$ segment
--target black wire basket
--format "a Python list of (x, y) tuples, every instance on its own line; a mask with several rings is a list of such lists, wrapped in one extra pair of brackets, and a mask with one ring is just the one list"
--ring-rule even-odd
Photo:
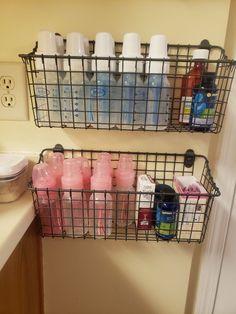
[[(204, 240), (209, 220), (214, 198), (220, 195), (220, 191), (214, 182), (210, 172), (208, 160), (204, 156), (195, 154), (191, 149), (184, 154), (133, 152), (111, 151), (113, 169), (116, 169), (120, 155), (125, 153), (132, 156), (136, 177), (133, 190), (123, 191), (117, 189), (113, 180), (113, 190), (83, 190), (34, 188), (31, 181), (29, 187), (32, 193), (35, 210), (40, 220), (42, 236), (51, 237), (63, 237), (91, 239), (96, 239), (100, 238), (117, 240), (154, 241), (200, 242)], [(92, 172), (98, 156), (102, 151), (94, 150), (86, 150), (64, 149), (61, 145), (57, 145), (52, 149), (45, 149), (40, 153), (39, 163), (44, 162), (50, 152), (63, 152), (65, 158), (76, 158), (82, 156), (89, 160)], [(204, 188), (204, 193), (193, 194), (189, 193), (179, 193), (175, 187), (175, 176), (195, 176)], [(137, 192), (137, 177), (145, 174), (152, 178), (154, 185), (154, 192), (140, 189)], [(103, 208), (99, 207), (95, 201), (97, 196), (102, 196), (104, 201)], [(170, 191), (158, 190), (164, 184), (175, 189)], [(126, 210), (121, 222), (119, 211), (124, 207), (124, 201)], [(66, 192), (71, 202), (65, 206), (63, 201)], [(79, 193), (80, 207), (74, 199)], [(42, 206), (41, 198), (44, 194), (44, 205)], [(171, 205), (167, 211), (164, 203)]]
[[(203, 132), (217, 133), (221, 130), (235, 69), (235, 61), (227, 59), (224, 51), (221, 47), (210, 45), (207, 40), (203, 40), (200, 45), (168, 45), (168, 53), (169, 59), (148, 59), (149, 44), (141, 44), (142, 58), (120, 58), (123, 43), (115, 42), (115, 57), (104, 58), (100, 57), (93, 57), (95, 42), (90, 40), (90, 55), (85, 57), (50, 55), (37, 55), (37, 44), (32, 53), (19, 55), (22, 59), (25, 65), (28, 81), (29, 90), (36, 127), (48, 127), (88, 129), (105, 129), (139, 131)], [(186, 122), (183, 118), (183, 109), (189, 100), (182, 97), (182, 78), (192, 68), (194, 63), (192, 59), (193, 51), (199, 48), (209, 49), (209, 59), (204, 62), (206, 74), (214, 72), (214, 87), (207, 91), (214, 95), (209, 104), (210, 109), (203, 111), (203, 122), (193, 123), (196, 114), (191, 103)], [(162, 68), (158, 76), (152, 77), (146, 73), (153, 62), (161, 62)], [(135, 72), (129, 73), (122, 73), (126, 61), (132, 61), (135, 65)], [(107, 63), (108, 71), (104, 72), (98, 71), (98, 64), (103, 61)], [(158, 90), (159, 95), (157, 99), (153, 99), (150, 95), (156, 95)], [(95, 70), (91, 68), (91, 64), (95, 64)], [(165, 74), (167, 66), (170, 70)], [(64, 69), (63, 64), (66, 64), (66, 72)], [(76, 71), (73, 65), (77, 64)]]

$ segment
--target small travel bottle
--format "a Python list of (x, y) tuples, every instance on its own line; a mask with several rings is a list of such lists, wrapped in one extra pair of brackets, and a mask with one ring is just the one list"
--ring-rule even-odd
[(155, 230), (158, 236), (165, 240), (171, 239), (176, 236), (177, 230), (177, 214), (179, 207), (179, 201), (178, 196), (173, 188), (168, 185), (164, 184), (158, 184), (156, 187), (156, 192), (157, 194), (155, 198), (156, 220), (155, 226)]
[(116, 172), (116, 183), (117, 197), (116, 201), (117, 211), (114, 218), (118, 226), (122, 227), (126, 227), (134, 222), (135, 214), (135, 205), (136, 207), (135, 199), (135, 194), (133, 193), (135, 190), (133, 186), (135, 178), (135, 173), (133, 169), (133, 165), (132, 156), (128, 154), (121, 155), (119, 160), (118, 165)]
[(42, 235), (49, 235), (53, 236), (58, 235), (62, 235), (61, 220), (61, 215), (59, 203), (59, 199), (57, 191), (55, 190), (57, 185), (56, 180), (49, 165), (45, 163), (40, 163), (33, 166), (32, 176), (32, 180), (34, 188), (39, 189), (36, 191), (37, 197), (37, 201), (35, 204), (38, 210), (39, 215), (41, 223), (42, 231)]
[(77, 158), (73, 158), (64, 160), (63, 167), (63, 175), (61, 179), (62, 189), (65, 189), (62, 201), (63, 230), (63, 231), (67, 236), (80, 237), (84, 236), (88, 230), (88, 220), (87, 203), (85, 193), (82, 191), (76, 191), (83, 189), (83, 179), (79, 164)]
[(150, 130), (163, 130), (167, 128), (169, 122), (170, 102), (170, 84), (167, 75), (169, 72), (169, 65), (167, 51), (167, 40), (165, 35), (155, 35), (151, 37), (150, 44), (150, 49), (149, 53), (148, 58), (163, 59), (165, 60), (161, 61), (147, 61), (146, 66), (146, 71), (147, 77), (146, 81), (148, 88), (148, 98), (147, 111), (145, 119), (145, 129)]
[(87, 79), (86, 74), (87, 69), (88, 71), (87, 60), (81, 57), (85, 56), (84, 37), (81, 33), (73, 32), (67, 34), (66, 50), (66, 54), (67, 58), (64, 59), (64, 66), (65, 76), (62, 82), (62, 92), (61, 92), (63, 101), (62, 102), (62, 120), (64, 125), (70, 126), (85, 127), (85, 114), (86, 110), (85, 103), (85, 87), (84, 83)]
[(107, 191), (110, 191), (112, 187), (112, 180), (108, 170), (107, 163), (103, 161), (96, 161), (96, 169), (91, 179), (91, 190), (94, 190), (90, 197), (89, 204), (89, 234), (95, 238), (106, 238), (110, 236), (112, 232), (112, 214), (113, 202), (111, 194)]
[(209, 50), (205, 49), (197, 49), (193, 51), (192, 61), (193, 59), (194, 61), (194, 65), (190, 71), (186, 74), (183, 76), (181, 92), (181, 103), (179, 121), (180, 122), (184, 124), (189, 124), (190, 119), (190, 115), (192, 107), (192, 102), (193, 90), (201, 81), (203, 74), (205, 71), (205, 62), (208, 58), (209, 52)]

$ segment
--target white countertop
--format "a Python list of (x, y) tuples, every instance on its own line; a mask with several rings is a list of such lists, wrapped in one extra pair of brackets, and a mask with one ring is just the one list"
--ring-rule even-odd
[(32, 196), (30, 191), (26, 191), (19, 199), (13, 202), (4, 204), (0, 204), (0, 271), (4, 265), (11, 254), (14, 250), (17, 245), (33, 220), (35, 216), (34, 211), (32, 200)]

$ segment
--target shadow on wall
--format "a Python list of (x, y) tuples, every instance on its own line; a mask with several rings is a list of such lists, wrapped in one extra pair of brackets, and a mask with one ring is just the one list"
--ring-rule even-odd
[(44, 280), (45, 314), (140, 314), (183, 314), (184, 310), (187, 292), (189, 275), (191, 264), (193, 245), (165, 243), (153, 243), (119, 242), (99, 240), (94, 241), (90, 240), (54, 239), (43, 239), (44, 263)]

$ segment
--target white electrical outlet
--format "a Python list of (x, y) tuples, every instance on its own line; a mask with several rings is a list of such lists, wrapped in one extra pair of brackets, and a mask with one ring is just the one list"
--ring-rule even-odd
[(27, 93), (26, 80), (25, 69), (23, 63), (11, 62), (0, 62), (0, 120), (29, 120), (28, 110)]

